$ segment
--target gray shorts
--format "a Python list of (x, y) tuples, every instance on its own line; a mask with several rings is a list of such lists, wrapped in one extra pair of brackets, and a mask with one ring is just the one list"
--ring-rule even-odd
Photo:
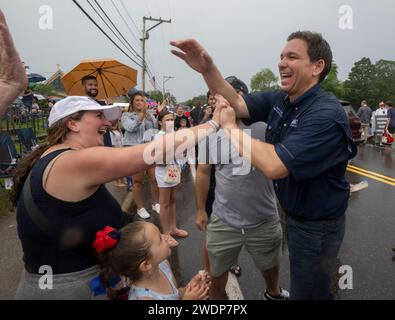
[(207, 248), (210, 266), (210, 272), (213, 277), (218, 277), (228, 270), (233, 266), (237, 264), (239, 253), (244, 245), (253, 260), (257, 268), (261, 271), (268, 270), (279, 264), (282, 256), (282, 229), (279, 218), (277, 217), (256, 227), (247, 229), (237, 229), (230, 226), (225, 223), (213, 214), (210, 218), (207, 228), (206, 236)]
[(95, 266), (81, 271), (70, 273), (53, 275), (52, 289), (46, 288), (40, 290), (40, 285), (49, 283), (46, 279), (47, 274), (32, 274), (24, 270), (23, 270), (18, 288), (16, 294), (16, 299), (25, 300), (89, 300), (94, 298), (90, 288), (90, 281), (99, 274), (99, 268)]

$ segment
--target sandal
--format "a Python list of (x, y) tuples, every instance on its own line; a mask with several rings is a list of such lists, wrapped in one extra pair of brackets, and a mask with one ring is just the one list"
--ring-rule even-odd
[(177, 229), (177, 227), (174, 232), (173, 232), (169, 234), (174, 237), (185, 238), (189, 236), (187, 235), (189, 235), (187, 231), (181, 229)]
[(241, 275), (241, 267), (238, 265), (236, 265), (232, 267), (228, 270), (232, 273), (237, 277), (240, 277)]

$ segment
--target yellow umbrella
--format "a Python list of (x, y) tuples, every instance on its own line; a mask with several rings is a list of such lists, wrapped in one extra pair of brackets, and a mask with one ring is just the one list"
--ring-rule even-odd
[(111, 98), (126, 94), (129, 89), (135, 87), (137, 83), (137, 70), (132, 68), (113, 59), (99, 59), (95, 60), (84, 60), (69, 72), (64, 75), (61, 79), (62, 82), (68, 95), (85, 95), (81, 82), (82, 78), (87, 75), (93, 75), (97, 78), (98, 84), (98, 94), (97, 99)]

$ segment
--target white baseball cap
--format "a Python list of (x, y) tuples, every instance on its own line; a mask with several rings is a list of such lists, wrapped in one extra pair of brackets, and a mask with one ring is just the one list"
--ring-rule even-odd
[(81, 111), (86, 111), (105, 110), (104, 113), (105, 117), (110, 121), (118, 119), (121, 113), (121, 109), (117, 106), (109, 105), (101, 105), (94, 100), (88, 97), (84, 96), (69, 96), (57, 102), (52, 108), (49, 115), (48, 122), (50, 128), (55, 122), (56, 122), (74, 113)]

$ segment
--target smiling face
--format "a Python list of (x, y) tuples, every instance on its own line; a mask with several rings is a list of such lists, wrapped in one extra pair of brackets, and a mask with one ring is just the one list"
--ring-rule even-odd
[(138, 113), (139, 112), (145, 111), (143, 110), (147, 108), (146, 98), (144, 96), (140, 95), (135, 95), (132, 102), (131, 103), (131, 110)]
[(321, 59), (315, 62), (312, 62), (308, 54), (308, 45), (304, 40), (298, 39), (293, 39), (288, 42), (281, 54), (281, 60), (278, 66), (281, 80), (281, 89), (289, 95), (291, 101), (295, 100), (296, 98), (300, 96), (313, 86), (319, 82), (319, 76), (325, 66), (325, 62)]
[(173, 129), (174, 131), (174, 115), (172, 114), (166, 114), (161, 120), (160, 122), (159, 120), (159, 125), (161, 126), (161, 130), (165, 132), (172, 132)]
[(104, 146), (103, 137), (107, 129), (112, 124), (104, 116), (102, 110), (96, 111), (86, 111), (80, 120), (70, 120), (68, 126), (72, 134), (78, 135), (78, 138), (82, 145), (87, 148), (87, 147)]
[(150, 244), (150, 259), (153, 265), (156, 265), (165, 260), (170, 256), (171, 252), (171, 248), (168, 242), (168, 236), (161, 234), (159, 230), (154, 224), (150, 223), (146, 223), (144, 226), (146, 239)]
[(97, 80), (93, 79), (88, 79), (90, 80), (85, 80), (83, 84), (85, 94), (90, 97), (93, 98), (95, 98), (98, 94), (98, 85)]

